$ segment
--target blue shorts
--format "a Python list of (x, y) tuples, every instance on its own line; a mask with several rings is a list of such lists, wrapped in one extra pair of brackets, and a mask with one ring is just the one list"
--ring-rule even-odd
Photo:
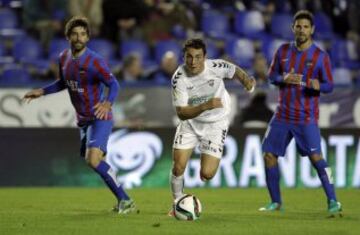
[(271, 153), (278, 156), (284, 156), (288, 145), (294, 136), (296, 144), (297, 149), (301, 156), (310, 156), (313, 154), (321, 154), (321, 139), (319, 127), (315, 124), (289, 124), (285, 123), (272, 119), (267, 130), (263, 140), (262, 146), (262, 150), (265, 154), (265, 152)]
[(86, 149), (89, 148), (99, 148), (104, 154), (105, 155), (107, 151), (107, 143), (112, 130), (113, 125), (113, 121), (111, 120), (93, 120), (95, 121), (90, 121), (85, 123), (80, 126), (80, 139), (81, 137), (80, 155), (81, 157), (85, 157)]

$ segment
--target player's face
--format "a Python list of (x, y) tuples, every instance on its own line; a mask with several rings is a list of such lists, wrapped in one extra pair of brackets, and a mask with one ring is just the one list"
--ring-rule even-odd
[(311, 40), (311, 35), (312, 35), (314, 31), (314, 27), (312, 26), (310, 21), (307, 19), (300, 19), (296, 20), (293, 26), (293, 30), (295, 37), (296, 42), (299, 44), (303, 44)]
[(187, 49), (185, 53), (184, 58), (184, 59), (187, 71), (191, 74), (189, 75), (196, 75), (201, 73), (204, 69), (205, 54), (204, 53), (202, 49), (188, 48)]
[(83, 27), (79, 26), (73, 28), (68, 38), (69, 41), (71, 45), (72, 50), (77, 51), (81, 51), (86, 47), (86, 43), (87, 43), (89, 39), (89, 34), (88, 36), (86, 29)]

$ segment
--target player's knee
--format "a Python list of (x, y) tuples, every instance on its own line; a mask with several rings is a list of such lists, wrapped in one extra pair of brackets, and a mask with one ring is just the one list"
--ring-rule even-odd
[(266, 153), (264, 154), (265, 166), (268, 167), (272, 167), (276, 165), (277, 163), (277, 157), (274, 155), (270, 153)]
[(319, 161), (323, 159), (321, 155), (319, 154), (314, 154), (309, 157), (309, 158), (312, 164), (314, 164)]
[(172, 172), (174, 176), (179, 176), (183, 175), (185, 170), (186, 166), (184, 166), (181, 164), (174, 163)]
[(208, 170), (201, 170), (200, 175), (200, 177), (202, 181), (206, 181), (210, 180), (214, 177), (215, 173), (215, 172)]
[(90, 167), (95, 168), (98, 166), (101, 160), (102, 159), (97, 156), (89, 154), (88, 153), (85, 157), (86, 162)]

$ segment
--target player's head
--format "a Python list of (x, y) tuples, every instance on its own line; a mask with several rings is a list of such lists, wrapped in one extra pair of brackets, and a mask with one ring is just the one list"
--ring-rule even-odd
[(78, 16), (73, 16), (67, 23), (65, 27), (65, 35), (69, 42), (70, 42), (72, 50), (79, 51), (83, 50), (85, 48), (86, 44), (89, 40), (90, 34), (90, 28), (89, 23), (87, 18)]
[(314, 26), (313, 15), (309, 11), (305, 10), (300, 10), (294, 15), (292, 29), (294, 33), (296, 42), (299, 44), (302, 44), (308, 42), (313, 37), (311, 37), (314, 32), (315, 28)]
[(202, 72), (204, 68), (204, 64), (206, 56), (206, 46), (203, 40), (201, 39), (189, 39), (184, 43), (183, 50), (185, 64), (187, 71), (190, 75), (196, 75)]

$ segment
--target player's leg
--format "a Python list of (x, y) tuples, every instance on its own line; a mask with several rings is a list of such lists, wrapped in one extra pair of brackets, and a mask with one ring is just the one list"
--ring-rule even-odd
[(112, 129), (112, 121), (97, 120), (90, 125), (88, 127), (85, 134), (86, 138), (86, 146), (85, 159), (89, 166), (95, 170), (101, 177), (109, 188), (113, 193), (117, 199), (118, 203), (115, 209), (120, 213), (126, 213), (131, 211), (134, 209), (135, 205), (126, 193), (116, 178), (116, 174), (111, 168), (109, 164), (104, 160), (104, 156), (106, 153), (108, 139)]
[(183, 196), (184, 181), (184, 177), (183, 175), (188, 161), (192, 153), (193, 149), (192, 148), (190, 149), (173, 149), (173, 165), (170, 174), (170, 180), (172, 195), (174, 200), (179, 197)]
[[(173, 163), (172, 168), (170, 172), (169, 181), (171, 188), (172, 196), (173, 200), (175, 200), (183, 195), (184, 183), (184, 177), (183, 175), (189, 159), (190, 158), (194, 148), (197, 145), (198, 141), (197, 137), (189, 123), (185, 121), (180, 123), (177, 128), (174, 140), (173, 147)], [(175, 215), (173, 209), (171, 209), (167, 215), (171, 216)]]
[(280, 172), (278, 164), (278, 156), (284, 156), (287, 147), (292, 137), (291, 133), (288, 126), (286, 124), (282, 124), (276, 121), (272, 120), (265, 134), (262, 146), (262, 151), (264, 152), (265, 172), (267, 186), (269, 194), (272, 202), (259, 209), (261, 211), (271, 211), (280, 210), (282, 207), (282, 202), (280, 188)]
[(269, 152), (265, 152), (264, 154), (265, 170), (266, 182), (268, 191), (272, 202), (263, 207), (258, 210), (262, 211), (271, 211), (280, 210), (281, 208), (282, 202), (280, 188), (280, 172), (278, 164), (278, 156), (273, 154)]
[(183, 195), (184, 179), (183, 175), (188, 161), (191, 156), (192, 152), (194, 148), (198, 143), (198, 138), (190, 124), (185, 120), (178, 125), (174, 139), (173, 146), (173, 163), (169, 178), (173, 199), (178, 198)]
[(307, 125), (303, 125), (297, 128), (298, 134), (294, 135), (297, 143), (297, 147), (302, 156), (308, 156), (313, 166), (316, 170), (321, 182), (327, 198), (329, 212), (334, 213), (341, 211), (341, 204), (337, 201), (333, 182), (332, 171), (327, 162), (322, 156), (321, 151), (321, 141), (320, 130), (316, 124), (311, 124)]
[(316, 170), (322, 184), (322, 186), (324, 190), (327, 197), (328, 209), (329, 213), (334, 214), (340, 213), (342, 211), (342, 207), (340, 202), (338, 202), (336, 197), (333, 179), (332, 172), (332, 171), (325, 159), (319, 154), (313, 154), (309, 157), (313, 166)]
[(202, 181), (206, 181), (210, 180), (214, 177), (216, 173), (221, 159), (223, 154), (223, 150), (227, 133), (228, 127), (228, 121), (221, 121), (209, 124), (204, 124), (204, 126), (200, 142), (201, 160), (200, 177)]
[(215, 175), (217, 171), (220, 161), (221, 156), (213, 156), (208, 154), (202, 153), (201, 156), (201, 164), (200, 177), (202, 181), (207, 181), (212, 179)]

